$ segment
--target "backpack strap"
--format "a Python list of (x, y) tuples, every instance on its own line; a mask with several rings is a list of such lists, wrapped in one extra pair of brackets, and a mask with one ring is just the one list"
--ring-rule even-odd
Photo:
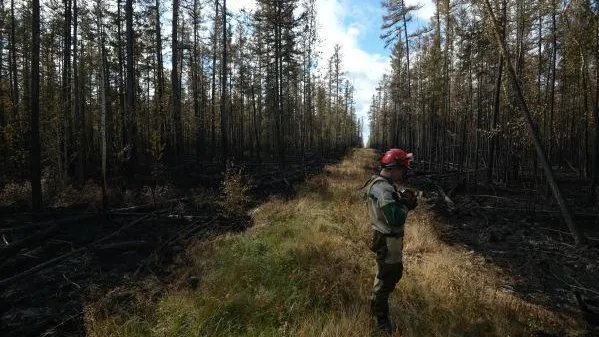
[(371, 177), (367, 184), (364, 186), (368, 185), (368, 190), (367, 188), (366, 194), (367, 198), (370, 198), (378, 202), (378, 198), (372, 193), (371, 192), (372, 187), (377, 183), (381, 181), (386, 181), (383, 177), (376, 175), (372, 177)]

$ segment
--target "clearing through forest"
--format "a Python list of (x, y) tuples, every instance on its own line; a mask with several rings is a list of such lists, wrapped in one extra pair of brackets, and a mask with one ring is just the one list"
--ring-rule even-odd
[[(368, 312), (368, 298), (374, 273), (374, 257), (368, 248), (371, 235), (363, 198), (358, 189), (377, 167), (374, 150), (360, 149), (354, 151), (340, 164), (326, 166), (324, 171), (301, 185), (292, 199), (272, 198), (252, 212), (252, 226), (243, 232), (225, 234), (212, 238), (198, 241), (181, 254), (171, 285), (157, 299), (148, 299), (142, 291), (128, 293), (126, 310), (121, 310), (123, 298), (117, 289), (94, 303), (89, 303), (86, 312), (86, 331), (94, 336), (378, 336)], [(435, 215), (425, 200), (421, 200), (419, 207), (407, 217), (404, 252), (405, 273), (391, 299), (391, 314), (405, 336), (581, 336), (589, 334), (582, 319), (573, 313), (562, 312), (524, 299), (512, 290), (513, 275), (478, 254), (458, 244), (450, 244), (438, 235), (440, 229), (449, 223), (443, 218)]]

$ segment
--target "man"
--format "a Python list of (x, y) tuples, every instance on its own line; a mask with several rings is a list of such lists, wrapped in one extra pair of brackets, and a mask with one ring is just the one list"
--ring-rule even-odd
[(387, 333), (392, 334), (396, 330), (389, 317), (389, 307), (388, 300), (391, 293), (401, 278), (403, 270), (402, 257), (404, 225), (408, 212), (417, 206), (417, 195), (409, 189), (398, 192), (395, 185), (403, 182), (405, 173), (410, 169), (410, 164), (413, 159), (412, 153), (408, 153), (400, 149), (391, 149), (384, 154), (380, 161), (381, 167), (380, 173), (372, 177), (366, 184), (367, 203), (369, 217), (374, 231), (371, 249), (376, 255), (377, 271), (370, 301), (371, 313), (375, 316), (378, 328)]

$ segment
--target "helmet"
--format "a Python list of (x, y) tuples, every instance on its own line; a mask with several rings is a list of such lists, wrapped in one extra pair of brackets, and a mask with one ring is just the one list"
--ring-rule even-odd
[(413, 160), (413, 153), (408, 153), (401, 149), (390, 149), (383, 156), (380, 161), (382, 168), (391, 168), (399, 166), (402, 166), (407, 169), (410, 169), (410, 164)]

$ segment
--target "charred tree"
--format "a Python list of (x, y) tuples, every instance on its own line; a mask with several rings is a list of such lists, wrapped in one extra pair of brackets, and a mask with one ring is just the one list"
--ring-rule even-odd
[(532, 138), (537, 155), (545, 174), (548, 183), (559, 206), (562, 215), (574, 239), (576, 246), (584, 243), (585, 239), (581, 231), (574, 221), (568, 205), (562, 195), (561, 191), (554, 178), (553, 172), (538, 134), (537, 128), (533, 121), (521, 87), (519, 79), (512, 64), (508, 54), (505, 39), (498, 21), (488, 0), (484, 0), (485, 10), (489, 16), (493, 26), (494, 35), (503, 55), (506, 60), (508, 74), (515, 91), (517, 101), (519, 105), (522, 114)]
[(32, 210), (41, 210), (42, 202), (41, 177), (41, 152), (39, 128), (39, 117), (40, 113), (39, 94), (40, 34), (40, 4), (39, 0), (32, 0), (32, 25), (31, 74), (31, 93), (30, 100), (31, 110), (30, 115), (31, 145), (31, 173), (30, 171)]

